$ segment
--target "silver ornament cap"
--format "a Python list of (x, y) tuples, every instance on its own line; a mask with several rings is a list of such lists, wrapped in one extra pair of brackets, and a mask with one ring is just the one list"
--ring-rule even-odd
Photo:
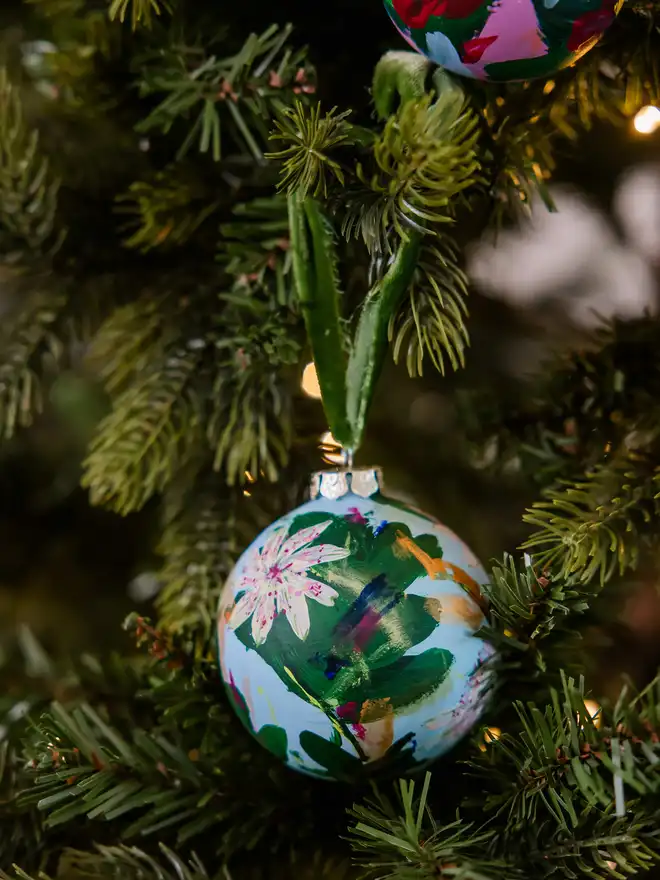
[(312, 501), (321, 497), (331, 500), (336, 500), (349, 494), (353, 494), (363, 498), (367, 498), (383, 491), (382, 471), (376, 467), (364, 468), (347, 467), (338, 469), (318, 471), (313, 474), (310, 483), (310, 497)]

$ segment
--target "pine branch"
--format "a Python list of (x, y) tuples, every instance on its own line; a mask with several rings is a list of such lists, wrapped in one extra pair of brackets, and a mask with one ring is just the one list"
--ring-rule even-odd
[(546, 185), (555, 170), (555, 154), (562, 139), (576, 140), (580, 131), (591, 128), (596, 120), (604, 120), (613, 125), (625, 124), (644, 103), (656, 104), (660, 94), (660, 71), (657, 60), (658, 40), (653, 32), (651, 6), (641, 3), (636, 11), (647, 15), (646, 25), (626, 8), (598, 45), (576, 64), (555, 74), (552, 78), (492, 88), (483, 112), (490, 132), (492, 159), (484, 165), (490, 172), (495, 224), (519, 217), (522, 209), (528, 215), (536, 197), (540, 198), (549, 210), (555, 209)]
[(227, 577), (241, 552), (269, 522), (268, 516), (262, 517), (258, 506), (252, 498), (248, 501), (241, 490), (228, 493), (218, 480), (204, 474), (184, 496), (175, 514), (166, 522), (158, 550), (165, 559), (159, 577), (163, 586), (157, 600), (160, 627), (175, 634), (190, 631), (203, 641), (209, 638), (215, 624), (219, 597)]
[(445, 236), (435, 236), (424, 244), (414, 279), (408, 294), (408, 300), (397, 315), (391, 317), (389, 327), (389, 337), (393, 347), (394, 362), (398, 363), (404, 352), (408, 372), (411, 377), (422, 376), (425, 357), (429, 358), (434, 368), (444, 375), (447, 365), (454, 371), (465, 365), (464, 352), (470, 341), (464, 319), (467, 314), (466, 298), (468, 293), (467, 277), (458, 264), (458, 249), (452, 240)]
[(117, 197), (118, 213), (130, 218), (122, 225), (122, 231), (129, 234), (124, 241), (126, 247), (136, 249), (144, 254), (156, 248), (167, 248), (180, 247), (190, 240), (204, 223), (218, 208), (218, 201), (208, 202), (205, 192), (181, 179), (172, 168), (154, 174), (151, 180), (137, 181), (131, 185), (127, 193)]
[[(116, 144), (103, 143), (104, 137), (81, 128), (80, 123), (97, 128), (102, 118), (107, 131), (108, 111), (115, 106), (115, 99), (103, 74), (103, 66), (109, 59), (118, 57), (125, 39), (122, 29), (112, 22), (108, 14), (108, 0), (25, 0), (26, 4), (34, 8), (41, 35), (50, 34), (50, 40), (24, 44), (23, 66), (35, 89), (42, 96), (75, 114), (77, 123), (69, 132), (65, 157), (58, 156), (58, 166), (63, 166), (63, 176), (67, 178), (67, 189), (71, 182), (71, 172), (87, 175), (90, 169), (78, 167), (75, 154), (78, 136), (86, 149), (81, 158), (85, 158), (92, 149), (98, 169), (106, 167), (105, 156), (101, 157), (101, 150), (116, 151)], [(113, 129), (113, 133), (121, 141), (123, 136)]]
[(48, 160), (40, 155), (38, 132), (27, 127), (18, 90), (10, 83), (6, 70), (0, 68), (0, 253), (6, 262), (15, 262), (28, 254), (33, 258), (35, 254), (50, 255), (60, 247), (65, 234), (64, 229), (58, 228), (57, 211), (60, 182), (52, 175)]
[[(58, 864), (55, 880), (112, 880), (117, 877), (126, 880), (145, 880), (149, 878), (156, 880), (208, 880), (209, 876), (203, 864), (194, 853), (187, 862), (163, 844), (159, 844), (160, 861), (138, 847), (97, 845), (94, 850), (89, 851), (69, 849), (64, 851)], [(13, 871), (6, 873), (0, 869), (0, 879), (5, 880), (35, 880), (24, 870), (14, 863)], [(49, 875), (40, 870), (36, 880), (52, 880)]]
[(552, 840), (557, 833), (568, 836), (576, 833), (588, 812), (604, 816), (614, 807), (618, 818), (623, 818), (631, 793), (641, 799), (648, 797), (650, 807), (660, 787), (660, 777), (657, 770), (660, 739), (656, 729), (642, 723), (639, 713), (634, 724), (644, 730), (642, 736), (636, 736), (619, 721), (621, 709), (593, 718), (585, 706), (584, 685), (564, 676), (561, 693), (551, 689), (550, 701), (543, 711), (534, 704), (515, 704), (520, 723), (520, 730), (509, 732), (490, 742), (485, 752), (473, 762), (474, 770), (485, 785), (487, 793), (479, 808), (494, 816), (494, 820), (506, 827), (506, 836), (521, 834), (531, 825), (544, 829)]
[[(158, 855), (134, 846), (102, 846), (97, 844), (93, 851), (71, 849), (65, 850), (58, 862), (58, 869), (53, 880), (207, 880), (209, 875), (205, 866), (195, 853), (184, 858), (161, 843), (158, 848)], [(317, 849), (313, 852), (294, 850), (287, 858), (269, 859), (267, 868), (254, 864), (254, 859), (240, 862), (236, 871), (224, 864), (222, 874), (229, 880), (238, 876), (244, 880), (288, 880), (294, 874), (298, 880), (346, 880), (355, 876), (347, 862), (336, 854)], [(41, 872), (34, 878), (16, 865), (10, 873), (0, 872), (0, 880), (51, 880), (50, 876)]]
[[(242, 286), (238, 277), (236, 293), (217, 296), (213, 289), (202, 289), (194, 298), (178, 296), (172, 284), (156, 297), (148, 291), (134, 303), (116, 311), (101, 328), (88, 359), (97, 366), (113, 399), (113, 411), (104, 419), (91, 446), (83, 484), (92, 490), (92, 499), (123, 512), (140, 508), (154, 494), (164, 490), (178, 472), (191, 463), (203, 466), (209, 443), (216, 469), (223, 469), (231, 484), (245, 481), (247, 472), (273, 480), (287, 459), (290, 436), (291, 400), (281, 371), (298, 362), (300, 349), (300, 323), (289, 310), (263, 300), (265, 292), (270, 299), (269, 285)], [(282, 290), (284, 300), (291, 300), (284, 269), (275, 263), (274, 292)]]
[[(37, 724), (38, 705), (22, 727), (26, 753), (15, 752), (3, 770), (18, 775), (10, 801), (4, 801), (6, 772), (0, 783), (0, 820), (4, 821), (0, 843), (0, 872), (18, 859), (25, 870), (37, 870), (45, 863), (39, 859), (45, 846), (52, 857), (77, 836), (83, 843), (88, 835), (105, 836), (104, 830), (81, 822), (83, 814), (93, 823), (110, 822), (109, 838), (153, 836), (186, 847), (195, 838), (209, 855), (219, 855), (223, 861), (261, 844), (271, 852), (300, 844), (309, 838), (322, 805), (327, 806), (328, 790), (324, 785), (316, 804), (309, 786), (280, 765), (273, 765), (272, 757), (247, 735), (222, 697), (223, 689), (214, 660), (196, 664), (175, 641), (157, 632), (144, 619), (136, 620), (137, 633), (149, 651), (148, 663), (123, 662), (116, 666), (87, 659), (79, 681), (68, 679), (64, 690), (62, 675), (56, 672), (52, 683), (67, 700), (67, 706), (54, 704), (50, 714)], [(102, 855), (65, 852), (59, 860), (58, 878), (71, 880), (69, 869), (82, 878), (98, 870), (100, 876), (129, 874), (136, 850), (112, 849)], [(313, 857), (301, 876), (345, 877), (345, 867), (335, 851), (318, 873), (307, 873), (318, 861)], [(87, 695), (93, 697), (96, 706), (76, 702)]]
[(533, 377), (511, 382), (496, 398), (489, 390), (461, 389), (455, 397), (460, 421), (471, 446), (473, 459), (490, 472), (498, 474), (518, 473), (543, 488), (558, 485), (560, 481), (579, 480), (603, 462), (604, 457), (631, 444), (648, 448), (653, 439), (660, 380), (656, 352), (660, 340), (657, 322), (643, 319), (616, 320), (597, 327), (583, 347), (549, 358)]
[(351, 810), (350, 814), (356, 822), (350, 829), (350, 837), (357, 860), (365, 875), (385, 880), (392, 878), (399, 880), (445, 877), (454, 880), (498, 880), (502, 877), (512, 878), (523, 877), (504, 859), (489, 858), (483, 854), (493, 834), (476, 831), (460, 819), (448, 824), (436, 822), (427, 804), (427, 798), (432, 776), (427, 772), (419, 798), (415, 799), (415, 782), (400, 780), (398, 784), (398, 804), (394, 805), (383, 795), (377, 792), (374, 798)]
[(119, 19), (122, 24), (127, 18), (130, 9), (131, 26), (135, 31), (140, 23), (149, 29), (152, 25), (153, 16), (160, 16), (165, 12), (172, 13), (172, 4), (166, 0), (111, 0), (108, 14), (111, 20)]
[[(545, 379), (527, 395), (536, 401), (532, 412), (537, 421), (553, 422), (556, 427), (572, 417), (575, 429), (571, 442), (579, 459), (593, 465), (602, 457), (603, 450), (618, 448), (627, 435), (638, 429), (647, 430), (649, 417), (660, 389), (660, 372), (656, 355), (660, 337), (658, 322), (643, 319), (629, 320), (614, 320), (597, 328), (588, 344), (577, 351), (570, 352), (547, 364), (543, 372)], [(588, 455), (595, 453), (599, 458), (590, 461)]]
[(646, 18), (653, 16), (660, 16), (660, 3), (656, 0), (627, 0), (626, 7), (636, 14)]
[(165, 526), (158, 549), (165, 561), (158, 577), (163, 586), (157, 600), (158, 622), (160, 627), (175, 634), (189, 631), (202, 634), (202, 638), (208, 638), (213, 627), (220, 592), (233, 563), (238, 557), (237, 527), (234, 498), (223, 498), (214, 486), (214, 490), (206, 493), (200, 491), (190, 497), (180, 514)]
[(630, 737), (637, 740), (649, 737), (654, 741), (660, 732), (660, 673), (650, 683), (640, 690), (630, 683), (624, 685), (612, 712), (612, 725), (615, 730), (624, 732)]
[[(15, 282), (16, 288), (12, 293), (15, 305), (4, 318), (0, 333), (0, 437), (10, 440), (21, 429), (30, 427), (45, 410), (48, 404), (57, 406), (55, 383), (64, 369), (76, 361), (76, 352), (90, 340), (117, 298), (118, 278), (97, 276), (86, 283), (46, 272), (39, 275), (23, 274), (8, 278), (8, 288)], [(90, 420), (94, 420), (105, 405), (90, 388), (88, 401), (92, 406), (85, 407)], [(67, 404), (60, 395), (59, 402)]]
[(574, 616), (584, 613), (588, 608), (593, 592), (584, 589), (577, 578), (570, 579), (556, 578), (544, 575), (537, 575), (530, 564), (518, 565), (513, 557), (505, 555), (503, 562), (492, 567), (490, 583), (484, 586), (483, 591), (489, 603), (489, 615), (494, 639), (508, 648), (535, 652), (535, 660), (544, 669), (544, 660), (538, 653), (544, 640), (556, 630), (572, 624)]
[[(91, 706), (86, 705), (70, 710), (54, 703), (49, 718), (41, 729), (41, 737), (35, 745), (35, 784), (33, 789), (27, 789), (22, 798), (22, 804), (36, 804), (40, 810), (47, 811), (46, 826), (52, 827), (64, 824), (78, 815), (111, 820), (138, 810), (143, 815), (126, 828), (123, 836), (127, 839), (137, 834), (149, 834), (175, 824), (186, 826), (197, 813), (197, 806), (208, 787), (202, 771), (176, 741), (155, 732), (136, 729), (128, 739), (105, 721)], [(210, 825), (217, 820), (209, 810)]]
[[(580, 783), (586, 785), (587, 799), (606, 808), (613, 800), (613, 792), (597, 772), (595, 753), (598, 741), (597, 730), (584, 705), (582, 693), (571, 681), (566, 683), (561, 706), (556, 692), (552, 691), (553, 701), (542, 711), (534, 705), (514, 704), (520, 720), (521, 730), (514, 735), (507, 732), (490, 741), (482, 757), (474, 760), (474, 770), (485, 783), (486, 791), (482, 806), (486, 813), (494, 813), (500, 823), (506, 826), (506, 835), (513, 836), (525, 829), (525, 823), (533, 823), (537, 828), (549, 820), (567, 834), (577, 827), (582, 806), (575, 803)], [(575, 766), (579, 767), (579, 775), (575, 776)], [(585, 771), (582, 767), (582, 761), (587, 762)]]
[(512, 407), (497, 407), (493, 413), (479, 409), (479, 432), (505, 462), (514, 461), (538, 480), (551, 481), (543, 500), (529, 511), (524, 519), (540, 528), (523, 547), (535, 552), (535, 567), (550, 570), (555, 580), (586, 583), (592, 576), (602, 583), (615, 573), (635, 567), (640, 549), (652, 540), (651, 524), (656, 508), (656, 402), (660, 387), (657, 364), (658, 324), (647, 320), (614, 323), (598, 330), (587, 348), (547, 364), (537, 381), (518, 384)]
[(114, 309), (99, 328), (91, 342), (86, 358), (88, 365), (99, 375), (108, 393), (113, 396), (121, 395), (158, 360), (177, 337), (180, 330), (177, 322), (188, 301), (169, 287), (157, 293), (150, 288), (132, 302)]
[(18, 802), (20, 792), (27, 782), (21, 746), (31, 723), (31, 715), (39, 713), (48, 702), (58, 684), (58, 669), (26, 626), (10, 633), (5, 632), (0, 640), (0, 829), (0, 871), (17, 861), (28, 868), (38, 864), (48, 843), (41, 818), (35, 809), (21, 807)]
[(584, 584), (596, 578), (602, 585), (614, 575), (635, 567), (645, 540), (647, 528), (660, 511), (658, 499), (660, 480), (657, 467), (645, 454), (623, 448), (608, 462), (598, 466), (586, 474), (584, 479), (559, 484), (545, 492), (546, 500), (537, 502), (524, 516), (525, 521), (540, 528), (522, 546), (535, 554), (535, 561), (541, 568), (556, 569), (559, 578), (577, 576)]
[(429, 225), (450, 223), (452, 207), (465, 190), (480, 182), (480, 163), (477, 157), (479, 134), (477, 116), (453, 90), (440, 92), (435, 100), (432, 94), (403, 104), (386, 122), (373, 147), (373, 162), (358, 164), (356, 171), (358, 180), (377, 197), (378, 201), (361, 208), (357, 204), (358, 217), (355, 221), (367, 244), (382, 240), (383, 233), (393, 227), (399, 237), (405, 239), (411, 227), (424, 231)]
[[(319, 104), (311, 111), (300, 105), (287, 111), (277, 123), (278, 132), (272, 137), (288, 142), (286, 149), (268, 156), (283, 161), (281, 186), (290, 193), (309, 194), (329, 199), (343, 215), (342, 231), (347, 238), (359, 233), (373, 252), (381, 248), (393, 229), (399, 238), (406, 238), (411, 227), (424, 231), (431, 225), (449, 223), (455, 203), (465, 190), (482, 181), (477, 150), (479, 136), (478, 117), (467, 104), (462, 90), (448, 87), (437, 79), (438, 95), (430, 94), (405, 102), (386, 120), (382, 131), (378, 134), (347, 122), (348, 112), (338, 114), (334, 108), (322, 118)], [(353, 148), (354, 160), (347, 148)]]
[(534, 865), (535, 876), (563, 876), (569, 878), (589, 878), (593, 880), (609, 877), (619, 880), (648, 871), (657, 863), (660, 847), (656, 819), (652, 816), (639, 815), (632, 809), (624, 819), (614, 817), (611, 808), (600, 815), (588, 810), (580, 819), (579, 826), (568, 835), (560, 835), (541, 849), (533, 835), (529, 835), (529, 861)]
[(279, 472), (287, 463), (292, 436), (291, 403), (288, 389), (272, 374), (263, 373), (260, 367), (240, 375), (221, 370), (214, 385), (215, 408), (208, 425), (208, 439), (214, 451), (214, 470), (224, 470), (229, 486), (244, 482), (250, 476), (265, 476), (268, 480), (275, 481)]
[(341, 164), (332, 158), (331, 151), (354, 144), (353, 127), (347, 121), (350, 111), (337, 114), (335, 107), (322, 117), (320, 102), (308, 109), (299, 101), (291, 108), (287, 108), (279, 119), (275, 119), (276, 131), (271, 136), (272, 140), (279, 140), (290, 144), (281, 151), (268, 153), (267, 158), (282, 161), (282, 172), (279, 188), (290, 194), (296, 191), (302, 199), (309, 195), (327, 198), (331, 181), (335, 180), (343, 186), (345, 179)]
[(181, 467), (199, 453), (203, 438), (202, 398), (195, 392), (195, 384), (203, 359), (204, 350), (176, 347), (165, 352), (160, 360), (152, 364), (145, 377), (116, 398), (111, 413), (102, 420), (90, 445), (82, 482), (82, 486), (89, 489), (92, 503), (104, 505), (123, 514), (140, 509), (155, 494), (163, 491)]
[(658, 34), (654, 32), (652, 17), (645, 21), (628, 8), (628, 3), (600, 42), (575, 69), (572, 76), (569, 72), (557, 78), (557, 92), (550, 93), (549, 121), (564, 135), (574, 139), (580, 129), (590, 128), (594, 120), (602, 119), (614, 124), (625, 123), (644, 103), (656, 103), (660, 96), (660, 70), (657, 57), (658, 45)]
[(125, 878), (125, 880), (186, 880), (208, 880), (209, 875), (205, 867), (195, 854), (186, 860), (162, 844), (159, 844), (160, 858), (158, 859), (136, 847), (118, 846), (97, 846), (94, 851), (67, 850), (63, 855), (59, 866), (58, 875), (77, 880), (93, 880), (93, 878)]
[(266, 198), (259, 198), (235, 206), (232, 220), (222, 225), (220, 230), (222, 237), (218, 251), (218, 259), (234, 279), (233, 292), (267, 299), (294, 312), (298, 305), (292, 280), (287, 199), (282, 195), (276, 194)]
[(289, 25), (281, 29), (274, 25), (259, 35), (251, 34), (237, 54), (225, 58), (219, 57), (199, 45), (183, 45), (178, 41), (175, 46), (158, 49), (155, 53), (138, 59), (136, 72), (140, 73), (140, 90), (143, 97), (166, 94), (159, 104), (139, 126), (141, 132), (159, 130), (166, 135), (178, 120), (183, 120), (190, 128), (178, 153), (180, 159), (197, 143), (200, 153), (210, 153), (215, 162), (222, 158), (223, 127), (229, 133), (234, 147), (246, 151), (260, 164), (264, 158), (263, 149), (269, 138), (268, 120), (279, 117), (298, 95), (314, 93), (314, 71), (306, 64), (304, 51), (295, 51), (287, 45), (293, 28)]
[[(157, 835), (161, 841), (181, 846), (197, 838), (208, 841), (211, 852), (228, 857), (267, 840), (271, 849), (283, 848), (311, 833), (314, 813), (310, 808), (313, 791), (281, 765), (273, 766), (272, 757), (246, 735), (232, 711), (222, 699), (222, 688), (213, 663), (194, 664), (183, 652), (176, 656), (165, 638), (141, 622), (142, 638), (157, 638), (149, 652), (154, 659), (133, 699), (142, 720), (110, 716), (106, 708), (82, 704), (66, 707), (55, 702), (26, 746), (27, 772), (34, 782), (23, 791), (19, 803), (26, 808), (35, 804), (44, 815), (45, 828), (59, 828), (84, 816), (89, 820), (115, 823), (123, 841)], [(285, 794), (294, 796), (290, 808), (285, 807)]]
[(515, 124), (508, 118), (499, 123), (497, 129), (491, 132), (492, 142), (496, 157), (491, 193), (494, 200), (494, 211), (492, 221), (495, 226), (501, 226), (505, 220), (519, 219), (522, 214), (529, 217), (536, 201), (539, 196), (548, 210), (554, 210), (554, 205), (547, 185), (555, 169), (553, 139), (539, 122), (539, 118), (535, 117)]
[[(13, 437), (17, 430), (31, 425), (35, 417), (43, 411), (45, 401), (44, 377), (60, 364), (65, 351), (57, 326), (68, 304), (68, 295), (61, 290), (47, 291), (40, 288), (44, 279), (31, 279), (36, 289), (16, 316), (4, 320), (1, 333), (0, 352), (0, 434), (6, 439)], [(45, 279), (52, 285), (52, 279)]]
[(226, 299), (232, 310), (227, 316), (226, 337), (215, 342), (219, 357), (213, 392), (213, 409), (208, 422), (207, 435), (214, 454), (214, 469), (224, 471), (229, 486), (246, 480), (250, 475), (274, 481), (287, 460), (292, 437), (291, 386), (283, 380), (283, 371), (298, 362), (301, 346), (299, 341), (300, 325), (289, 313), (273, 307), (256, 299), (227, 295)]
[(112, 410), (99, 426), (90, 447), (83, 480), (95, 503), (101, 503), (123, 513), (140, 508), (155, 494), (163, 491), (184, 468), (194, 466), (198, 471), (208, 454), (205, 438), (209, 413), (209, 397), (213, 382), (214, 347), (227, 342), (222, 319), (209, 319), (209, 315), (220, 311), (215, 288), (198, 281), (194, 294), (182, 296), (179, 282), (167, 279), (157, 295), (147, 289), (134, 303), (114, 311), (101, 328), (91, 348), (89, 362), (101, 375), (112, 400)]
[(8, 866), (19, 860), (24, 863), (31, 862), (41, 851), (44, 836), (40, 818), (33, 809), (22, 809), (18, 803), (18, 794), (21, 784), (25, 782), (17, 770), (19, 760), (14, 747), (6, 739), (0, 742), (0, 826), (3, 830), (0, 840), (0, 877), (2, 877), (2, 865)]

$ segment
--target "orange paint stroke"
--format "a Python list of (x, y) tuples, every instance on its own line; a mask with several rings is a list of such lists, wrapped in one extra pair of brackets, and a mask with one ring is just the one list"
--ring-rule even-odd
[(365, 724), (369, 724), (394, 715), (394, 710), (389, 697), (377, 699), (369, 699), (365, 700), (362, 706), (360, 714), (360, 723)]
[(384, 757), (394, 742), (394, 712), (392, 711), (388, 714), (379, 720), (361, 725), (362, 729), (360, 738), (361, 746), (369, 761), (373, 761)]
[(414, 556), (421, 564), (432, 579), (444, 579), (448, 577), (465, 588), (486, 615), (488, 608), (487, 603), (481, 592), (480, 586), (466, 571), (455, 565), (440, 559), (434, 559), (420, 547), (410, 538), (399, 531), (397, 535), (397, 543), (407, 552)]

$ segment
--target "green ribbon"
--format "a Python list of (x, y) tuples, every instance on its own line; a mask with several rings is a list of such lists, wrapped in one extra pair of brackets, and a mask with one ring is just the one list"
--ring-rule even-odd
[(288, 198), (293, 273), (311, 347), (329, 428), (336, 441), (351, 454), (357, 451), (362, 441), (369, 409), (388, 348), (388, 326), (390, 318), (397, 310), (413, 277), (421, 246), (421, 234), (411, 230), (407, 239), (401, 241), (387, 272), (368, 294), (362, 306), (356, 331), (352, 340), (346, 332), (341, 310), (341, 297), (337, 269), (338, 263), (333, 229), (316, 200), (293, 193)]
[[(370, 291), (363, 302), (354, 338), (347, 333), (342, 315), (334, 230), (316, 200), (293, 192), (288, 198), (293, 274), (312, 350), (328, 424), (335, 439), (350, 455), (357, 451), (362, 441), (369, 409), (388, 348), (388, 327), (390, 319), (396, 312), (412, 280), (421, 250), (422, 233), (412, 230), (401, 240), (384, 277)], [(416, 52), (389, 52), (380, 59), (374, 74), (372, 95), (377, 116), (386, 120), (399, 103), (423, 97), (432, 64)], [(439, 67), (432, 76), (435, 92), (444, 94), (449, 90), (463, 103), (465, 99), (462, 87)]]

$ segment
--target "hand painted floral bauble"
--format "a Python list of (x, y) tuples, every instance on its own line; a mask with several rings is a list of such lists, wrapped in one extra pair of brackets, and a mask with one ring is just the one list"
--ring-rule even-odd
[(480, 587), (486, 580), (485, 572), (464, 543), (441, 523), (382, 494), (380, 473), (372, 468), (317, 473), (312, 484), (312, 499), (269, 526), (240, 558), (222, 593), (218, 622), (219, 652), (222, 674), (235, 709), (248, 729), (263, 745), (291, 767), (317, 777), (353, 782), (382, 769), (398, 773), (414, 770), (447, 752), (474, 726), (487, 701), (491, 672), (484, 665), (493, 649), (476, 634), (484, 622), (484, 603)]
[(526, 80), (550, 75), (574, 62), (592, 48), (620, 11), (624, 0), (384, 0), (387, 10), (397, 28), (412, 47), (451, 72), (478, 79), (497, 82)]

